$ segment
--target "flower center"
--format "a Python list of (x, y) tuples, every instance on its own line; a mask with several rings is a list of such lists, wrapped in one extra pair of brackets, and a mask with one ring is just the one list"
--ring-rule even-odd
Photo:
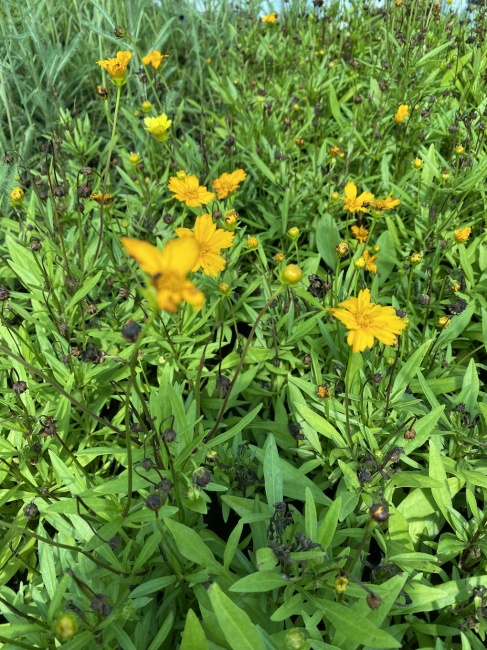
[(178, 293), (181, 291), (182, 279), (179, 275), (173, 274), (166, 274), (158, 273), (152, 277), (152, 282), (158, 291), (165, 290), (170, 291), (174, 293)]
[(366, 328), (370, 325), (371, 319), (369, 315), (367, 314), (356, 314), (355, 318), (360, 328)]

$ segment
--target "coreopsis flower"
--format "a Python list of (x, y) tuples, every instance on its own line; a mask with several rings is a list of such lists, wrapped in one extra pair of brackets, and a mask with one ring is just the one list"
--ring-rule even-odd
[(179, 172), (177, 177), (171, 177), (167, 188), (174, 193), (173, 198), (185, 203), (189, 207), (199, 207), (210, 203), (215, 198), (215, 194), (208, 191), (205, 186), (200, 186), (198, 178), (193, 175), (187, 175), (183, 172), (184, 176)]
[(266, 23), (271, 24), (275, 23), (277, 19), (277, 15), (276, 12), (271, 12), (273, 13), (262, 16), (262, 22)]
[(454, 234), (455, 240), (459, 243), (463, 243), (467, 241), (472, 231), (471, 227), (464, 227), (466, 228), (454, 230)]
[(277, 263), (281, 263), (285, 258), (285, 254), (281, 252), (279, 252), (274, 255), (274, 261)]
[(336, 157), (339, 153), (340, 151), (340, 147), (336, 146), (332, 146), (329, 151), (329, 155), (332, 157)]
[(457, 145), (455, 148), (455, 152), (460, 155), (461, 154), (465, 151), (465, 148), (461, 145)]
[(202, 268), (205, 275), (217, 276), (218, 273), (224, 269), (226, 263), (225, 259), (221, 256), (221, 249), (231, 247), (233, 243), (234, 234), (223, 229), (218, 229), (210, 214), (204, 214), (196, 218), (194, 231), (187, 228), (176, 228), (175, 232), (178, 237), (182, 239), (190, 239), (194, 241), (198, 244), (198, 258), (191, 270), (194, 272)]
[(91, 194), (91, 198), (95, 201), (100, 204), (102, 203), (106, 205), (112, 202), (114, 198), (113, 196), (107, 193), (103, 193), (99, 192), (101, 193), (93, 193)]
[(216, 190), (218, 199), (224, 199), (231, 193), (239, 188), (240, 183), (246, 178), (247, 174), (243, 169), (238, 169), (231, 173), (224, 173), (217, 179), (212, 182), (212, 187)]
[(332, 396), (332, 392), (327, 384), (321, 384), (317, 386), (316, 392), (316, 396), (320, 398), (320, 399), (327, 400), (331, 398)]
[(151, 50), (148, 55), (144, 56), (142, 59), (142, 63), (147, 66), (151, 64), (154, 69), (158, 69), (163, 61), (169, 57), (169, 55), (162, 54), (156, 50)]
[(383, 306), (372, 303), (370, 289), (360, 290), (358, 297), (352, 297), (339, 304), (337, 308), (327, 309), (330, 313), (344, 324), (348, 330), (347, 344), (352, 347), (353, 352), (361, 352), (373, 346), (375, 338), (386, 345), (396, 345), (397, 337), (406, 326), (404, 320), (396, 315), (395, 310), (392, 306)]
[(451, 322), (451, 318), (450, 318), (446, 316), (442, 316), (438, 318), (437, 323), (438, 327), (443, 328), (443, 329), (449, 326)]
[(404, 121), (408, 115), (409, 111), (409, 106), (404, 104), (401, 104), (398, 108), (398, 109), (395, 115), (394, 114), (394, 119), (396, 123), (400, 123)]
[(377, 266), (374, 261), (379, 257), (376, 255), (370, 255), (370, 253), (366, 250), (364, 250), (362, 256), (365, 262), (364, 266), (366, 270), (373, 273), (377, 273)]
[(371, 207), (375, 210), (380, 211), (393, 210), (396, 206), (400, 204), (400, 200), (392, 198), (390, 193), (387, 198), (383, 199), (376, 199), (370, 202)]
[(120, 86), (125, 83), (128, 63), (132, 57), (132, 53), (129, 51), (118, 51), (116, 57), (110, 59), (97, 61), (96, 63), (101, 66), (107, 71), (114, 83)]
[(368, 212), (368, 210), (364, 203), (369, 203), (374, 199), (374, 195), (369, 192), (363, 192), (357, 197), (357, 188), (354, 182), (348, 182), (344, 189), (345, 196), (340, 198), (344, 203), (344, 209), (352, 213), (359, 211), (362, 212)]
[(157, 291), (157, 304), (160, 309), (170, 312), (175, 312), (181, 302), (185, 301), (198, 310), (203, 304), (205, 299), (203, 293), (186, 277), (198, 261), (199, 255), (199, 247), (195, 239), (187, 237), (182, 239), (169, 241), (162, 251), (147, 242), (125, 237), (123, 237), (122, 242), (128, 254), (136, 260), (142, 270), (151, 276), (150, 283)]
[(258, 248), (259, 244), (258, 238), (251, 236), (247, 238), (247, 245), (249, 249), (254, 250)]
[(304, 139), (299, 137), (295, 137), (297, 138), (294, 138), (294, 143), (297, 145), (295, 146), (302, 147), (304, 144)]
[(10, 196), (11, 200), (16, 203), (20, 203), (23, 199), (25, 195), (25, 192), (20, 187), (16, 187), (11, 191)]
[(146, 130), (150, 133), (155, 136), (158, 141), (164, 141), (167, 137), (167, 132), (170, 127), (172, 123), (172, 120), (168, 119), (167, 115), (163, 112), (160, 116), (156, 117), (148, 117), (144, 118), (144, 122)]
[(361, 256), (354, 260), (354, 264), (355, 268), (359, 269), (364, 269), (366, 264), (365, 260), (363, 256)]
[(365, 243), (368, 237), (369, 233), (369, 231), (363, 226), (356, 226), (356, 225), (351, 227), (352, 233), (355, 238), (360, 243)]

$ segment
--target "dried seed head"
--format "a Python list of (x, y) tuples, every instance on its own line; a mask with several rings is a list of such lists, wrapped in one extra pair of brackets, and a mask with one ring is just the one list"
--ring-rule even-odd
[(162, 500), (160, 495), (156, 493), (156, 494), (149, 495), (146, 499), (145, 504), (147, 508), (153, 511), (158, 511), (162, 506)]
[(30, 520), (31, 519), (37, 518), (39, 515), (39, 511), (37, 507), (34, 503), (30, 503), (23, 507), (23, 513), (26, 518)]
[(142, 329), (140, 325), (131, 319), (122, 327), (121, 334), (124, 339), (130, 343), (134, 343), (138, 338)]
[(149, 471), (154, 465), (154, 463), (151, 458), (146, 458), (141, 462), (141, 466), (145, 471)]
[(91, 607), (94, 612), (99, 615), (105, 618), (109, 616), (111, 612), (111, 607), (108, 602), (108, 600), (106, 596), (102, 594), (95, 594), (91, 601)]
[(410, 441), (408, 440), (412, 440), (416, 438), (416, 430), (415, 432), (414, 428), (410, 427), (404, 431), (404, 439)]
[(207, 468), (201, 467), (193, 472), (193, 480), (196, 485), (202, 488), (206, 487), (208, 485), (212, 478), (211, 472)]
[(19, 395), (25, 392), (28, 388), (28, 387), (25, 381), (20, 380), (20, 381), (15, 382), (12, 386), (12, 390), (15, 394)]
[(162, 436), (163, 440), (167, 443), (173, 442), (176, 438), (177, 434), (175, 430), (171, 428), (167, 428), (164, 432), (163, 430)]
[(381, 605), (382, 601), (379, 595), (375, 593), (372, 592), (367, 594), (366, 599), (367, 605), (368, 605), (370, 609), (375, 610)]

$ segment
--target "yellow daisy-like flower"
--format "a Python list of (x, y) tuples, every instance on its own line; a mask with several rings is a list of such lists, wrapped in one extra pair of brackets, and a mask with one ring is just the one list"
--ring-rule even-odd
[(200, 309), (205, 300), (204, 295), (191, 281), (187, 279), (187, 275), (197, 262), (199, 254), (199, 248), (196, 241), (192, 238), (186, 238), (179, 240), (170, 240), (162, 252), (147, 242), (125, 237), (121, 241), (129, 255), (135, 259), (142, 270), (151, 276), (151, 285), (157, 290), (157, 302), (159, 309), (174, 313), (182, 301), (189, 303), (195, 309)]
[(276, 12), (271, 12), (273, 13), (262, 16), (262, 22), (266, 23), (271, 24), (275, 23), (277, 19), (277, 15)]
[(392, 198), (390, 193), (387, 198), (383, 199), (376, 199), (370, 202), (371, 207), (376, 210), (379, 211), (393, 210), (396, 206), (400, 204), (400, 200)]
[(471, 227), (464, 227), (466, 228), (455, 230), (454, 229), (454, 234), (455, 240), (459, 243), (463, 243), (467, 241), (470, 236), (472, 231)]
[(354, 237), (358, 240), (359, 243), (365, 243), (368, 237), (369, 233), (369, 231), (363, 226), (356, 226), (356, 225), (351, 227), (352, 232)]
[(151, 50), (148, 55), (144, 56), (142, 59), (142, 63), (147, 66), (151, 64), (154, 69), (158, 69), (163, 61), (169, 57), (169, 55), (162, 54), (156, 50)]
[(218, 273), (224, 269), (226, 263), (225, 259), (221, 256), (221, 249), (231, 247), (233, 243), (234, 233), (229, 232), (222, 229), (217, 229), (217, 225), (214, 223), (210, 214), (204, 214), (196, 218), (194, 232), (187, 228), (176, 228), (175, 232), (179, 238), (185, 239), (189, 238), (197, 242), (199, 253), (198, 259), (191, 270), (195, 272), (201, 268), (206, 275), (217, 276)]
[(132, 57), (132, 53), (129, 51), (118, 51), (116, 57), (110, 59), (97, 61), (96, 63), (104, 68), (108, 73), (114, 82), (118, 85), (123, 85), (125, 78), (129, 61)]
[(377, 266), (374, 262), (379, 257), (376, 255), (370, 255), (370, 253), (366, 250), (363, 251), (362, 258), (363, 258), (365, 262), (364, 266), (366, 270), (373, 273), (377, 273)]
[(409, 111), (409, 106), (404, 104), (401, 104), (398, 108), (398, 109), (395, 115), (394, 114), (394, 119), (396, 123), (400, 123), (404, 121), (408, 115)]
[(154, 135), (158, 141), (164, 141), (167, 137), (167, 132), (170, 127), (172, 123), (172, 120), (168, 119), (167, 115), (163, 112), (160, 116), (156, 117), (148, 117), (144, 118), (144, 122), (146, 130), (150, 133)]
[(247, 174), (243, 169), (239, 169), (229, 174), (227, 173), (222, 174), (218, 179), (212, 181), (212, 186), (217, 192), (218, 199), (224, 199), (231, 193), (239, 188), (240, 183), (246, 178)]
[(199, 207), (210, 203), (215, 198), (215, 194), (208, 191), (205, 186), (200, 186), (198, 178), (193, 175), (185, 175), (182, 178), (178, 172), (178, 177), (171, 177), (167, 188), (174, 193), (173, 198), (185, 203), (189, 207)]
[(339, 304), (337, 308), (331, 308), (327, 310), (345, 325), (349, 331), (346, 343), (351, 346), (354, 352), (361, 352), (373, 346), (375, 338), (386, 345), (395, 345), (397, 341), (396, 337), (406, 326), (404, 320), (397, 316), (392, 306), (382, 306), (372, 303), (370, 289), (360, 290), (358, 297), (352, 297)]
[(104, 194), (100, 192), (101, 193), (93, 193), (91, 194), (91, 198), (95, 201), (100, 204), (103, 202), (104, 206), (112, 202), (114, 198), (113, 196), (107, 193)]
[(368, 212), (368, 208), (364, 206), (364, 203), (369, 203), (373, 200), (374, 196), (372, 193), (367, 192), (363, 192), (357, 197), (357, 188), (354, 182), (348, 182), (344, 189), (345, 196), (340, 198), (344, 203), (344, 209), (352, 213), (359, 211), (362, 212)]

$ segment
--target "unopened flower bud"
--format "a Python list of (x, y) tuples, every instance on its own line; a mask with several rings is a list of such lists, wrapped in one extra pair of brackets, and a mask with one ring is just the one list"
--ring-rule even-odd
[(385, 522), (389, 517), (389, 513), (387, 508), (381, 504), (375, 504), (369, 508), (369, 514), (373, 520), (379, 523)]
[(443, 317), (439, 317), (437, 323), (438, 327), (443, 328), (443, 329), (449, 326), (451, 322), (451, 320), (450, 318), (446, 316), (441, 316)]
[(252, 236), (247, 239), (247, 245), (249, 249), (254, 250), (258, 248), (259, 244), (259, 242), (257, 238)]
[(407, 429), (406, 429), (404, 433), (404, 439), (407, 440), (412, 440), (416, 438), (416, 431), (411, 427)]
[(345, 257), (349, 252), (349, 247), (347, 243), (343, 241), (341, 241), (335, 248), (337, 254), (341, 257)]
[(13, 202), (18, 203), (20, 203), (23, 199), (25, 195), (25, 192), (20, 187), (16, 187), (11, 191), (10, 196)]
[(300, 282), (302, 278), (302, 272), (299, 266), (294, 264), (288, 264), (284, 269), (281, 275), (281, 281), (290, 285), (294, 285)]
[(299, 238), (300, 234), (300, 230), (296, 227), (291, 227), (287, 232), (288, 236), (293, 240), (297, 240)]
[(422, 255), (419, 253), (411, 253), (409, 256), (409, 261), (412, 265), (416, 265), (422, 262)]
[(413, 163), (413, 165), (416, 169), (420, 169), (422, 168), (424, 164), (422, 160), (420, 158), (416, 158)]
[(54, 625), (54, 633), (57, 638), (61, 641), (68, 641), (74, 637), (77, 631), (78, 627), (75, 615), (71, 613), (67, 613), (60, 616), (56, 621)]
[(381, 605), (382, 601), (379, 595), (375, 593), (368, 593), (366, 597), (366, 601), (369, 608), (373, 610), (376, 610)]
[(23, 509), (23, 513), (27, 520), (28, 519), (33, 519), (38, 517), (39, 516), (39, 512), (38, 508), (35, 503), (28, 503)]
[(136, 153), (131, 153), (129, 156), (129, 162), (133, 164), (133, 165), (137, 165), (140, 161), (140, 156)]
[(199, 467), (193, 474), (193, 482), (198, 486), (202, 488), (206, 487), (211, 481), (212, 477), (211, 472), (207, 469), (203, 467)]

